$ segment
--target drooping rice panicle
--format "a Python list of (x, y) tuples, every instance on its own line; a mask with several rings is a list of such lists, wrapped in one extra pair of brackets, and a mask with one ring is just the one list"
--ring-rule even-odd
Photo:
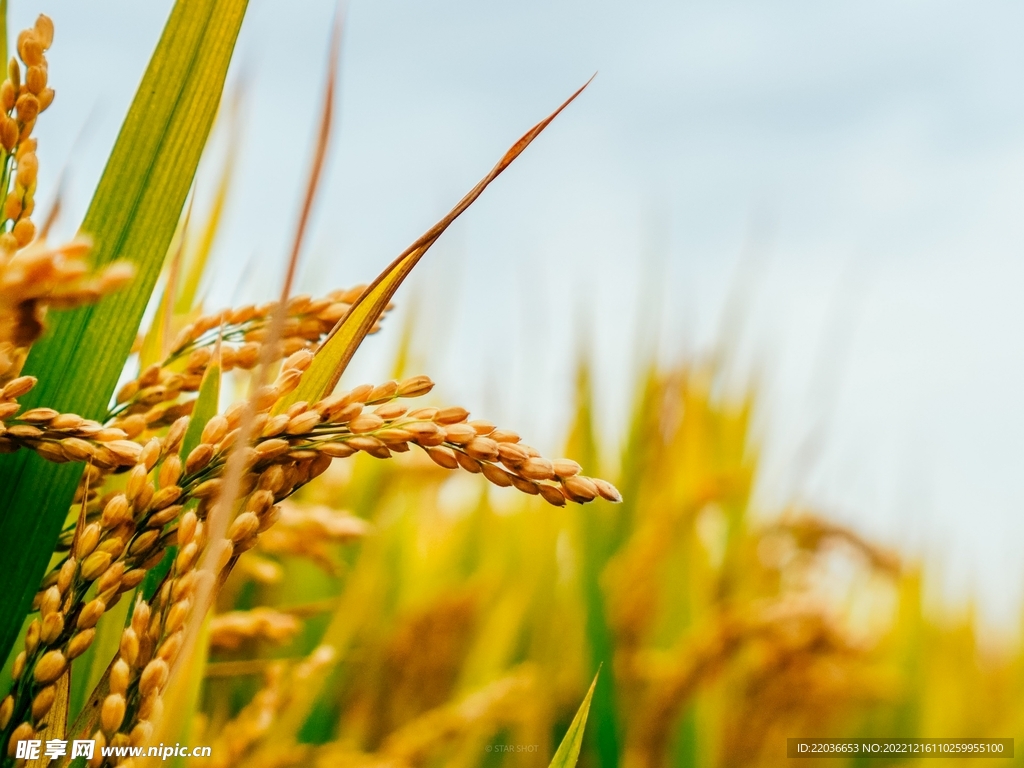
[(229, 612), (217, 615), (211, 620), (210, 631), (210, 647), (216, 649), (236, 650), (246, 641), (263, 640), (280, 644), (291, 640), (301, 628), (301, 622), (292, 614), (268, 608), (255, 608), (250, 610)]
[(48, 85), (48, 65), (45, 54), (53, 39), (53, 23), (47, 16), (40, 15), (33, 27), (19, 33), (17, 44), (18, 58), (12, 57), (7, 66), (7, 76), (0, 85), (0, 385), (19, 375), (31, 345), (43, 333), (46, 308), (67, 309), (92, 303), (121, 287), (134, 276), (134, 268), (129, 262), (115, 262), (91, 275), (84, 259), (89, 249), (89, 239), (81, 237), (62, 245), (52, 246), (36, 238), (36, 228), (31, 217), (34, 210), (38, 171), (37, 144), (32, 135), (37, 118), (53, 102), (54, 92)]
[[(264, 685), (240, 712), (223, 726), (214, 742), (211, 757), (203, 761), (215, 768), (223, 768), (248, 763), (250, 757), (268, 735), (272, 735), (277, 717), (289, 707), (293, 700), (314, 677), (323, 674), (335, 660), (336, 652), (329, 646), (322, 645), (314, 649), (307, 657), (292, 666), (280, 661), (266, 669)], [(278, 755), (279, 760), (291, 762), (290, 758), (284, 755)]]
[(321, 505), (296, 504), (290, 501), (284, 501), (279, 504), (280, 516), (276, 524), (260, 536), (258, 553), (275, 556), (288, 555), (308, 558), (330, 574), (337, 575), (340, 569), (329, 551), (332, 544), (344, 544), (366, 536), (372, 527), (362, 518)]

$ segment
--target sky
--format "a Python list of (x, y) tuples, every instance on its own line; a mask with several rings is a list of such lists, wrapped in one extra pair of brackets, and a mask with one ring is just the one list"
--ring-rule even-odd
[[(507, 4), (444, 0), (351, 0), (346, 13), (337, 128), (297, 287), (307, 293), (367, 281), (448, 210), (524, 132), (596, 72), (594, 82), (443, 237), (397, 302), (417, 309), (421, 369), (439, 382), (437, 395), (520, 431), (543, 450), (557, 453), (580, 349), (588, 349), (597, 367), (602, 427), (613, 441), (621, 432), (637, 360), (654, 348), (664, 361), (703, 354), (730, 328), (735, 381), (760, 380), (761, 505), (768, 513), (794, 498), (931, 563), (945, 593), (963, 601), (975, 595), (984, 617), (1004, 626), (1016, 625), (1024, 578), (1018, 546), (1024, 535), (1024, 303), (1018, 299), (1024, 273), (1024, 91), (1019, 86), (1024, 5), (1005, 1), (901, 0), (822, 3), (805, 0), (640, 0), (630, 3), (530, 0)], [(279, 283), (310, 158), (334, 2), (251, 0), (229, 81), (242, 95), (238, 130), (219, 125), (197, 183), (197, 203), (209, 198), (228, 144), (238, 147), (239, 166), (207, 299), (211, 306), (272, 297)], [(171, 5), (169, 1), (10, 0), (10, 27), (17, 30), (45, 11), (57, 25), (49, 72), (58, 98), (39, 123), (40, 197), (45, 201), (66, 174), (68, 235), (79, 221)], [(385, 378), (397, 332), (366, 345), (347, 380)]]

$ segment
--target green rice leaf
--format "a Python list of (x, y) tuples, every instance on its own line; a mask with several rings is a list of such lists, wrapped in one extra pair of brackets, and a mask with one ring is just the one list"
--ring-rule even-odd
[(549, 768), (573, 768), (577, 762), (582, 742), (592, 697), (598, 680), (599, 673), (595, 677), (587, 693), (565, 735), (549, 765)]
[(207, 424), (218, 412), (220, 396), (221, 372), (218, 355), (209, 365), (202, 379), (188, 428), (184, 437), (180, 454), (183, 461), (188, 457), (189, 453), (199, 445), (202, 433)]
[(0, 0), (0, 61), (7, 62), (8, 58), (7, 20), (7, 16), (8, 0)]
[(401, 254), (375, 279), (335, 327), (317, 352), (316, 356), (295, 390), (276, 404), (275, 413), (283, 412), (292, 404), (299, 401), (315, 402), (333, 390), (360, 344), (384, 311), (397, 289), (423, 256), (441, 235), (526, 148), (588, 85), (589, 80), (551, 114), (532, 128), (509, 149), (498, 163), (450, 212)]
[[(94, 242), (92, 263), (98, 267), (119, 258), (133, 261), (138, 273), (131, 286), (97, 305), (55, 315), (48, 334), (32, 349), (24, 373), (39, 377), (37, 388), (24, 399), (24, 407), (43, 405), (93, 418), (104, 417), (162, 266), (216, 112), (233, 49), (248, 0), (177, 0), (120, 133), (81, 228)], [(44, 572), (83, 468), (80, 464), (51, 465), (29, 451), (0, 456), (0, 538), (18, 543), (5, 557), (5, 589), (0, 594), (0, 658), (7, 654)]]
[(166, 277), (162, 296), (153, 319), (143, 338), (142, 344), (138, 354), (139, 370), (144, 370), (151, 365), (163, 362), (167, 353), (167, 346), (170, 342), (171, 329), (174, 313), (172, 308), (175, 301), (191, 209), (191, 204), (175, 231), (163, 271)]

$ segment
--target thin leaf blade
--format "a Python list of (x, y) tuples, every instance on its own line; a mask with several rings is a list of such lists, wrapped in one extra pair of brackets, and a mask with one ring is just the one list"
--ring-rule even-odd
[(279, 413), (297, 401), (315, 402), (334, 389), (358, 347), (380, 317), (398, 288), (423, 256), (441, 235), (568, 105), (590, 84), (592, 77), (551, 114), (528, 131), (509, 149), (498, 163), (449, 213), (402, 253), (375, 279), (331, 332), (320, 348), (296, 389), (278, 403), (274, 412)]
[(207, 264), (217, 235), (220, 229), (230, 190), (235, 174), (238, 150), (241, 143), (241, 133), (238, 116), (240, 97), (236, 94), (231, 107), (228, 130), (230, 141), (227, 157), (219, 179), (217, 188), (198, 242), (187, 260), (184, 275), (176, 297), (173, 314), (185, 316), (196, 309), (200, 283), (206, 272)]
[(576, 764), (582, 744), (591, 702), (600, 672), (598, 672), (565, 735), (549, 765), (549, 768), (573, 768)]
[(163, 294), (152, 323), (144, 336), (139, 355), (139, 368), (142, 370), (165, 359), (168, 345), (171, 339), (171, 324), (174, 316), (173, 307), (175, 300), (183, 253), (192, 206), (191, 203), (172, 240), (168, 264), (165, 270), (166, 278)]
[(198, 394), (194, 404), (190, 421), (183, 440), (180, 456), (184, 461), (188, 456), (190, 452), (200, 444), (202, 433), (208, 422), (218, 413), (220, 396), (221, 376), (220, 358), (218, 353), (208, 366), (201, 382)]

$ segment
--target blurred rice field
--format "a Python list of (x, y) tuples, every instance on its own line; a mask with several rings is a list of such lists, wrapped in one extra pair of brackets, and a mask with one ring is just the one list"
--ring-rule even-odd
[(439, 467), (417, 453), (383, 462), (362, 456), (336, 465), (288, 506), (277, 531), (241, 559), (210, 625), (210, 659), (192, 733), (220, 734), (213, 753), (218, 764), (352, 766), (544, 766), (562, 737), (595, 672), (601, 668), (580, 765), (625, 768), (784, 765), (787, 736), (1010, 737), (1023, 731), (1021, 648), (983, 649), (969, 610), (925, 610), (920, 568), (805, 509), (755, 510), (750, 495), (759, 465), (749, 429), (755, 397), (727, 397), (716, 366), (695, 361), (668, 370), (649, 370), (635, 399), (625, 448), (614, 457), (597, 442), (588, 369), (578, 371), (575, 415), (564, 453), (601, 471), (621, 489), (625, 502), (558, 509)]

